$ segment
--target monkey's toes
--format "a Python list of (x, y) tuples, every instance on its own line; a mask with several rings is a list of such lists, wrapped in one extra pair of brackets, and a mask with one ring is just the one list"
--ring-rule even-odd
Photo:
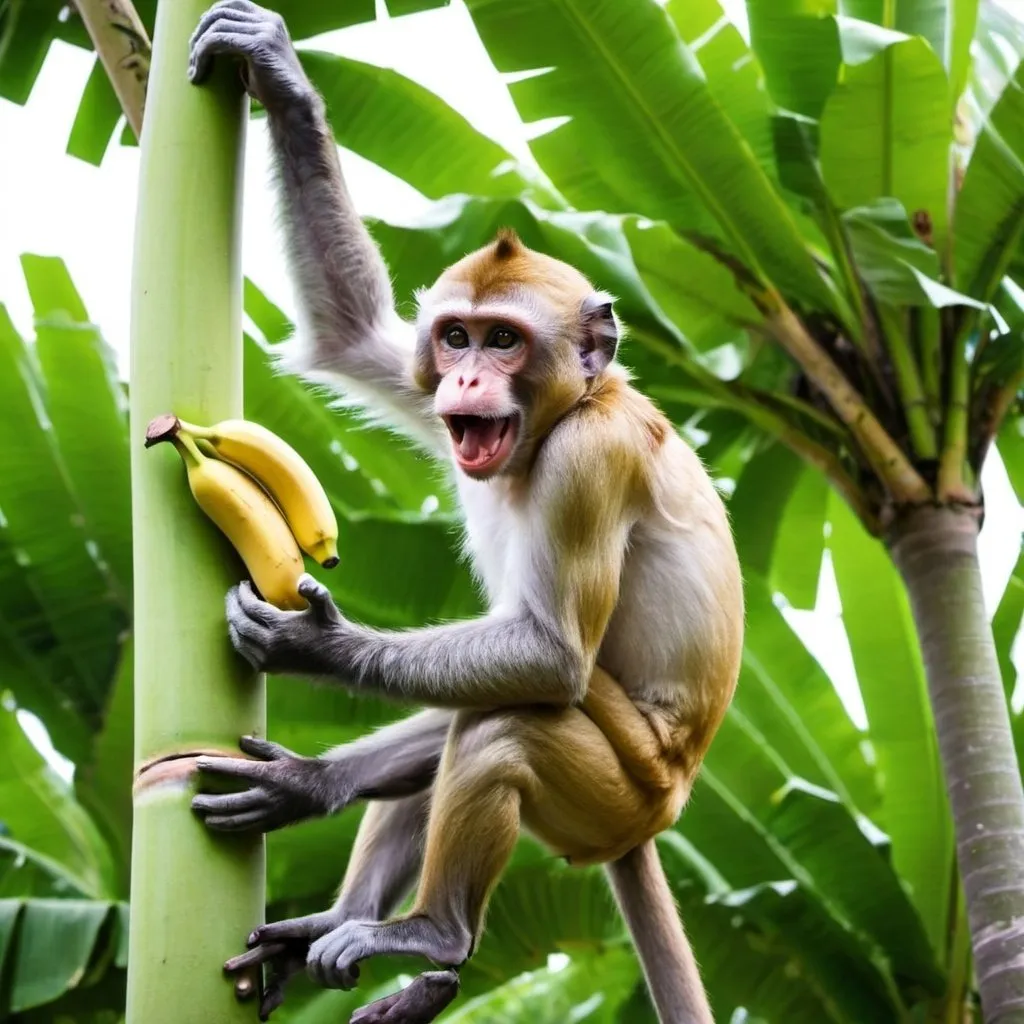
[(384, 997), (356, 1010), (351, 1016), (349, 1024), (389, 1024), (392, 1019), (388, 1012), (400, 1001), (402, 991)]
[(335, 975), (339, 983), (338, 987), (344, 990), (351, 990), (357, 986), (360, 973), (360, 969), (357, 962), (348, 962), (346, 958), (342, 956), (335, 965)]

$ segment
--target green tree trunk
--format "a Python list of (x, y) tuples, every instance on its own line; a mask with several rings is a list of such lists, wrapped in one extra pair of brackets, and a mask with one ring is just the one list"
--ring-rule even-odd
[(245, 936), (263, 918), (265, 869), (263, 837), (222, 838), (211, 835), (189, 809), (196, 753), (236, 752), (240, 734), (265, 732), (264, 685), (231, 650), (223, 618), (226, 589), (244, 575), (239, 560), (192, 500), (181, 460), (170, 445), (143, 450), (145, 426), (154, 415), (172, 411), (200, 424), (242, 414), (242, 367), (240, 233), (243, 156), (248, 104), (232, 67), (220, 67), (212, 83), (198, 89), (187, 82), (188, 40), (209, 0), (177, 0), (159, 3), (143, 133), (132, 294), (131, 425), (134, 566), (135, 706), (135, 779), (127, 1024), (226, 1024), (254, 1020), (253, 1004), (241, 1004), (221, 968), (225, 959), (244, 950)]
[(986, 1023), (1024, 1021), (1024, 797), (991, 630), (986, 616), (977, 552), (977, 517), (954, 507), (922, 507), (902, 517), (889, 540), (892, 557), (907, 586), (923, 654), (940, 750), (954, 820), (958, 863), (965, 893), (977, 977)]

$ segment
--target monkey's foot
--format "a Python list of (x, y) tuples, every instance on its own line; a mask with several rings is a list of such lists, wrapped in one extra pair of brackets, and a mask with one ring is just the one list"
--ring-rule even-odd
[(468, 957), (472, 948), (472, 937), (467, 930), (456, 925), (440, 925), (424, 914), (412, 917), (383, 922), (351, 920), (312, 943), (307, 960), (307, 970), (312, 980), (324, 987), (350, 989), (356, 985), (359, 975), (358, 963), (372, 956), (401, 954), (421, 956), (443, 967), (459, 967)]
[(430, 1024), (457, 996), (459, 989), (459, 975), (454, 969), (444, 971), (426, 972), (416, 977), (405, 989), (360, 1008), (350, 1017), (350, 1024)]

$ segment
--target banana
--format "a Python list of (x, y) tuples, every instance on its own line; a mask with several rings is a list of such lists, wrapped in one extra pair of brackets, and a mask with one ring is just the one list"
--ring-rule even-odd
[(303, 559), (295, 539), (282, 513), (259, 484), (239, 469), (227, 462), (205, 456), (198, 448), (194, 440), (175, 416), (160, 416), (151, 422), (147, 431), (146, 447), (164, 440), (172, 441), (185, 463), (190, 488), (198, 505), (226, 536), (243, 560), (255, 586), (265, 600), (283, 610), (303, 610), (308, 602), (298, 593), (297, 583), (304, 571)]
[(298, 453), (282, 439), (261, 425), (241, 419), (232, 419), (204, 428), (180, 421), (182, 428), (205, 445), (219, 458), (234, 465), (254, 478), (270, 495), (287, 521), (300, 548), (325, 568), (332, 568), (338, 564), (337, 546), (338, 524), (328, 497), (314, 473)]

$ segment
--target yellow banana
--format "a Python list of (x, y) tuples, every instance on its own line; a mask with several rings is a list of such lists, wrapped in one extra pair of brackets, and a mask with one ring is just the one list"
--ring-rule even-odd
[(298, 453), (282, 439), (261, 425), (241, 419), (232, 419), (204, 428), (180, 421), (183, 429), (209, 447), (216, 456), (236, 466), (254, 478), (269, 494), (280, 509), (301, 549), (325, 568), (332, 568), (338, 564), (337, 546), (338, 530), (337, 520), (324, 489), (311, 469)]
[(307, 601), (298, 593), (297, 583), (304, 571), (302, 555), (287, 523), (278, 508), (259, 484), (233, 465), (204, 455), (186, 430), (174, 416), (161, 416), (151, 422), (147, 431), (146, 447), (163, 440), (172, 441), (185, 463), (190, 488), (198, 505), (228, 538), (244, 562), (255, 586), (265, 600), (283, 610), (300, 610), (307, 607)]

